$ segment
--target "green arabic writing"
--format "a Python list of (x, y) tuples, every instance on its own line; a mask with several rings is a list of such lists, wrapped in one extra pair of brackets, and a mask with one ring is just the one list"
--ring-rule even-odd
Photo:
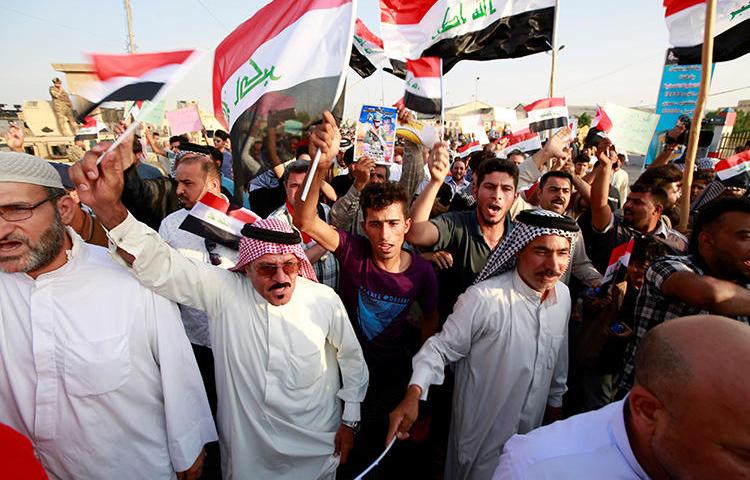
[(246, 76), (238, 77), (236, 84), (236, 97), (234, 103), (234, 107), (251, 91), (260, 84), (263, 83), (263, 86), (267, 86), (269, 81), (275, 81), (280, 79), (281, 77), (274, 76), (275, 65), (269, 69), (262, 70), (253, 59), (250, 59), (249, 64), (255, 70), (255, 74), (251, 79)]
[[(467, 23), (467, 19), (463, 15), (463, 2), (459, 2), (457, 14), (450, 16), (450, 7), (447, 7), (441, 24), (435, 35), (431, 36), (433, 40), (444, 33), (459, 26)], [(493, 4), (493, 0), (478, 0), (476, 9), (474, 9), (471, 16), (471, 20), (474, 21), (493, 14), (497, 11)]]
[(734, 21), (735, 17), (750, 9), (750, 3), (749, 1), (746, 5), (730, 13), (730, 21)]

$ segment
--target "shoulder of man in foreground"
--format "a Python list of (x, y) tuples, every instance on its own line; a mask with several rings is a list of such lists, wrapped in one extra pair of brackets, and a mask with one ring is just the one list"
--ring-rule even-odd
[[(578, 476), (585, 472), (588, 458), (595, 459), (598, 466), (609, 464), (615, 471), (614, 459), (623, 458), (613, 437), (616, 434), (611, 426), (623, 422), (623, 401), (608, 405), (601, 409), (578, 415), (534, 430), (526, 434), (515, 434), (505, 445), (493, 480), (508, 480), (544, 478), (585, 478)], [(599, 471), (600, 478), (607, 478), (609, 471)], [(553, 477), (548, 476), (554, 472)]]

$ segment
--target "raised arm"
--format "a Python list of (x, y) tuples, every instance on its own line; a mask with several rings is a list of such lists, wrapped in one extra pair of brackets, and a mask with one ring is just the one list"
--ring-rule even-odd
[(340, 140), (340, 132), (333, 117), (329, 112), (325, 112), (324, 121), (310, 137), (310, 155), (313, 159), (319, 148), (321, 152), (320, 160), (316, 170), (309, 170), (304, 183), (312, 175), (312, 182), (306, 201), (300, 199), (303, 189), (299, 190), (295, 199), (294, 214), (294, 225), (301, 230), (309, 235), (321, 246), (332, 253), (339, 247), (339, 235), (335, 228), (329, 225), (317, 216), (317, 208), (321, 186), (328, 171), (338, 152)]
[(109, 145), (100, 143), (91, 151), (86, 153), (83, 159), (70, 168), (70, 178), (75, 183), (80, 200), (93, 209), (98, 219), (109, 232), (110, 239), (116, 248), (116, 256), (132, 267), (133, 273), (144, 286), (173, 301), (205, 311), (215, 310), (223, 290), (221, 284), (237, 275), (195, 260), (189, 259), (170, 247), (154, 230), (139, 222), (130, 214), (120, 200), (124, 183), (121, 158), (132, 155), (128, 142), (123, 142), (124, 146), (105, 156), (97, 168), (97, 159)]
[(609, 191), (613, 170), (613, 164), (617, 157), (617, 155), (611, 143), (608, 139), (604, 139), (600, 143), (597, 150), (597, 157), (599, 161), (595, 169), (595, 175), (591, 187), (590, 199), (592, 216), (592, 226), (595, 231), (604, 232), (612, 221), (613, 214), (608, 203)]
[(424, 191), (417, 198), (411, 208), (410, 214), (412, 221), (412, 226), (405, 239), (411, 244), (421, 247), (430, 247), (437, 243), (439, 236), (438, 228), (429, 220), (429, 215), (438, 192), (443, 183), (450, 169), (448, 147), (445, 142), (440, 142), (435, 145), (430, 153), (428, 163), (430, 169), (431, 179)]
[(330, 223), (337, 228), (345, 230), (349, 230), (356, 216), (359, 206), (360, 193), (369, 182), (371, 171), (375, 164), (374, 160), (368, 157), (364, 157), (351, 166), (354, 181), (352, 185), (345, 195), (338, 199), (331, 208)]

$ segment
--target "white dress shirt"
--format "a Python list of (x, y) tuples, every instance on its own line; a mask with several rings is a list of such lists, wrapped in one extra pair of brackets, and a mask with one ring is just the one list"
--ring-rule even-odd
[(625, 399), (606, 406), (598, 410), (581, 414), (536, 430), (526, 435), (517, 435), (507, 442), (492, 480), (540, 480), (544, 479), (567, 480), (648, 480), (649, 477), (636, 460), (629, 442), (624, 420)]
[(455, 480), (467, 479), (484, 480), (490, 478), (496, 467), (504, 443), (517, 432), (525, 433), (541, 425), (546, 406), (560, 407), (566, 387), (568, 363), (567, 326), (571, 306), (568, 288), (560, 281), (542, 302), (540, 293), (527, 286), (515, 269), (470, 287), (459, 298), (441, 332), (428, 339), (413, 360), (413, 373), (410, 383), (421, 386), (425, 400), (429, 385), (443, 383), (444, 366), (455, 361), (455, 381), (452, 418), (445, 473), (445, 478)]
[[(284, 306), (273, 306), (262, 297), (245, 276), (187, 258), (168, 246), (155, 232), (129, 215), (125, 221), (109, 232), (110, 241), (136, 258), (131, 270), (143, 284), (176, 302), (206, 311), (215, 363), (220, 440), (222, 445), (222, 471), (226, 479), (301, 479), (334, 478), (339, 459), (333, 456), (335, 434), (342, 420), (359, 421), (359, 409), (368, 385), (368, 373), (361, 349), (340, 299), (331, 288), (298, 276), (291, 301)], [(111, 254), (121, 262), (113, 244)]]
[[(210, 264), (210, 255), (206, 247), (206, 240), (198, 235), (178, 228), (189, 214), (189, 210), (181, 209), (174, 212), (163, 219), (159, 228), (159, 234), (168, 244), (187, 257)], [(187, 335), (191, 343), (201, 346), (210, 347), (211, 345), (209, 336), (208, 321), (206, 313), (188, 306), (180, 305), (180, 312)], [(238, 252), (217, 243), (214, 252), (221, 261), (219, 266), (226, 269), (233, 268), (237, 260)]]
[(55, 479), (174, 479), (176, 471), (186, 471), (195, 461), (204, 444), (216, 440), (217, 435), (198, 368), (175, 305), (141, 286), (128, 271), (112, 262), (105, 249), (84, 243), (72, 229), (67, 230), (74, 244), (63, 267), (33, 279), (25, 273), (0, 274), (0, 421), (29, 437), (48, 475)]

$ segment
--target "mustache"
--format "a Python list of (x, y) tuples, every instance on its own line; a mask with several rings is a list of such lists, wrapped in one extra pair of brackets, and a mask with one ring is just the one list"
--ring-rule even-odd
[(539, 275), (550, 276), (560, 276), (564, 273), (554, 270), (543, 270), (536, 273)]
[(289, 282), (285, 282), (283, 283), (276, 283), (269, 287), (269, 290), (281, 289), (287, 287), (291, 287), (291, 285)]
[(20, 234), (15, 233), (11, 233), (0, 239), (0, 242), (6, 242), (15, 241), (20, 242), (28, 246), (30, 245), (30, 241), (29, 241), (28, 237), (25, 236)]

